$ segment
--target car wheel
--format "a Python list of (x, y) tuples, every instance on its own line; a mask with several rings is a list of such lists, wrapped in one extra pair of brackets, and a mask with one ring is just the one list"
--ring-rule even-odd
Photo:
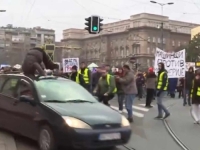
[(38, 142), (39, 144), (40, 150), (56, 150), (56, 145), (54, 139), (53, 134), (50, 128), (51, 127), (46, 126), (42, 126), (40, 129)]

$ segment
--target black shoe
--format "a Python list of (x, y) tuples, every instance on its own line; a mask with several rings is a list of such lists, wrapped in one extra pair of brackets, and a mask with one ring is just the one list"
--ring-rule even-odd
[(170, 115), (170, 113), (167, 114), (166, 113), (163, 119), (165, 119), (169, 117)]
[(187, 104), (188, 103), (184, 103), (183, 106), (186, 106)]
[(190, 102), (188, 105), (191, 106)]
[(163, 117), (162, 116), (158, 116), (153, 119), (163, 119)]
[(152, 108), (154, 106), (149, 105), (151, 106), (144, 106), (147, 108)]
[(128, 120), (131, 124), (133, 122), (133, 118), (128, 118)]

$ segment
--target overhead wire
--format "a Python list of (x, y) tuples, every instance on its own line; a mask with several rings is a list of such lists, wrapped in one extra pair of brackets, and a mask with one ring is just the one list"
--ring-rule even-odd
[(34, 0), (28, 13), (27, 14), (26, 19), (23, 21), (25, 22), (29, 16), (35, 4), (36, 0)]
[(194, 5), (195, 5), (198, 10), (200, 10), (200, 7), (192, 0), (191, 0)]

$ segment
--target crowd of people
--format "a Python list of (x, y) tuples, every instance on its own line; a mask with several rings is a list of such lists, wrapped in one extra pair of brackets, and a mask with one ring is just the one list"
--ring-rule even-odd
[[(129, 116), (126, 118), (131, 122), (133, 122), (133, 112), (132, 108), (133, 102), (136, 97), (140, 100), (142, 98), (146, 98), (146, 103), (145, 107), (150, 108), (152, 107), (151, 103), (157, 97), (158, 114), (157, 119), (161, 119), (166, 118), (170, 116), (170, 114), (166, 107), (163, 104), (163, 97), (168, 94), (174, 99), (175, 95), (176, 88), (179, 94), (179, 98), (183, 98), (183, 106), (189, 105), (190, 106), (192, 105), (191, 113), (196, 123), (200, 124), (200, 110), (199, 106), (200, 102), (200, 72), (196, 71), (195, 73), (193, 67), (190, 67), (184, 78), (177, 79), (173, 78), (168, 79), (167, 72), (165, 69), (163, 62), (159, 64), (159, 71), (156, 75), (152, 67), (149, 68), (147, 72), (143, 73), (138, 70), (135, 74), (127, 64), (122, 67), (118, 67), (117, 71), (112, 72), (110, 65), (103, 65), (94, 69), (96, 71), (92, 72), (83, 61), (80, 65), (80, 69), (79, 71), (76, 65), (71, 68), (72, 73), (63, 73), (62, 70), (57, 75), (70, 79), (76, 82), (82, 86), (91, 93), (98, 98), (99, 101), (108, 106), (110, 106), (109, 101), (113, 99), (117, 95), (119, 111), (121, 113), (123, 112), (124, 104)], [(13, 67), (6, 67), (0, 69), (1, 73), (18, 72), (22, 72), (21, 68)], [(165, 116), (163, 118), (163, 111), (165, 112)]]

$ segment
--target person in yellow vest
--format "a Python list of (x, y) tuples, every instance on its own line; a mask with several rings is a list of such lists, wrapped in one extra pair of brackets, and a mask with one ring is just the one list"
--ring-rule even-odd
[(79, 73), (77, 71), (77, 66), (72, 66), (71, 71), (73, 72), (70, 74), (70, 78), (73, 82), (74, 81), (79, 84), (83, 86), (85, 85), (83, 78), (83, 76)]
[(193, 81), (191, 93), (192, 103), (191, 113), (193, 118), (194, 118), (195, 122), (193, 123), (198, 124), (200, 123), (200, 72), (199, 72), (197, 73), (196, 74), (195, 79)]
[[(166, 69), (165, 71), (165, 67), (163, 63), (159, 63), (158, 65), (159, 71), (158, 70), (157, 86), (156, 91), (157, 89), (157, 100), (158, 112), (158, 116), (154, 118), (159, 119), (164, 119), (165, 119), (170, 116), (170, 114), (168, 110), (163, 104), (163, 98), (166, 94), (167, 95), (168, 79), (168, 75)], [(164, 110), (165, 114), (164, 118), (163, 117), (163, 112)]]
[(101, 76), (96, 87), (93, 92), (98, 98), (101, 103), (102, 101), (105, 105), (110, 106), (109, 104), (109, 100), (113, 99), (117, 90), (114, 76), (110, 75), (106, 69), (105, 67), (102, 67), (100, 71), (101, 72)]
[(80, 66), (80, 70), (77, 72), (83, 76), (83, 79), (85, 84), (84, 85), (85, 89), (87, 89), (90, 93), (91, 89), (90, 91), (91, 87), (90, 88), (91, 80), (91, 72), (87, 67), (85, 63), (86, 62), (82, 62)]

